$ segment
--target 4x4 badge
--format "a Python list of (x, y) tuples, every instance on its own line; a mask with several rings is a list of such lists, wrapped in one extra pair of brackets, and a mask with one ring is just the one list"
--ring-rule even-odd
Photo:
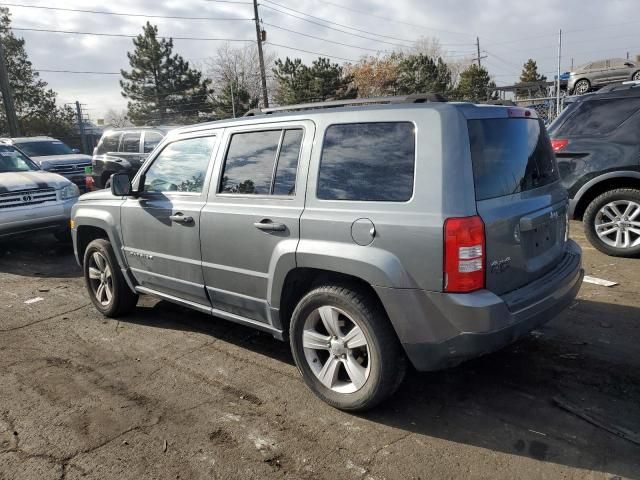
[(491, 273), (501, 273), (508, 269), (510, 267), (511, 261), (511, 257), (506, 257), (506, 258), (499, 260), (494, 260), (490, 265), (490, 269)]

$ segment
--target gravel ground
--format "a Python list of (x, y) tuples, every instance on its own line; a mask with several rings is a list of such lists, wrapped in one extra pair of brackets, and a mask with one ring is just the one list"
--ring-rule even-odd
[[(640, 260), (607, 258), (585, 242), (580, 224), (572, 224), (573, 233), (584, 249), (586, 273), (621, 283), (611, 288), (585, 284), (576, 303), (564, 314), (509, 348), (446, 371), (428, 374), (412, 372), (394, 398), (375, 411), (357, 416), (334, 410), (316, 399), (302, 382), (286, 344), (249, 329), (149, 298), (142, 298), (135, 313), (119, 321), (103, 319), (90, 305), (70, 249), (48, 238), (14, 240), (0, 245), (0, 479), (231, 479), (304, 478), (375, 479), (488, 478), (609, 479), (640, 478)], [(25, 305), (27, 300), (39, 297), (43, 300)]]

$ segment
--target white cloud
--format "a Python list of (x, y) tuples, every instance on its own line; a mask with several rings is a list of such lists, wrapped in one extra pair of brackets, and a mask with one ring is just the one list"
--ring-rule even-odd
[[(628, 50), (633, 57), (640, 52), (640, 38), (637, 34), (637, 0), (620, 0), (604, 3), (593, 0), (543, 0), (524, 2), (501, 0), (428, 1), (422, 0), (354, 0), (349, 2), (314, 0), (272, 0), (277, 3), (338, 23), (355, 27), (368, 33), (352, 31), (359, 36), (378, 34), (401, 39), (416, 39), (422, 36), (436, 36), (454, 56), (474, 52), (475, 37), (479, 35), (482, 49), (488, 51), (485, 63), (499, 84), (511, 83), (516, 79), (524, 62), (530, 57), (537, 60), (541, 71), (552, 77), (556, 68), (557, 32), (560, 27), (565, 32), (562, 70), (569, 70), (572, 58), (576, 65), (598, 58), (625, 56)], [(132, 39), (124, 38), (76, 36), (51, 33), (15, 32), (26, 39), (26, 47), (35, 68), (48, 69), (116, 72), (128, 67), (126, 52), (132, 49)], [(207, 2), (202, 0), (113, 0), (107, 3), (76, 0), (59, 0), (41, 5), (69, 8), (161, 15), (252, 18), (252, 5)], [(131, 34), (139, 33), (146, 18), (91, 14), (11, 7), (14, 27), (36, 28)], [(42, 77), (59, 93), (62, 102), (79, 100), (90, 108), (91, 117), (97, 118), (110, 108), (122, 108), (127, 104), (120, 94), (119, 76), (42, 73)], [(256, 36), (252, 21), (168, 20), (150, 18), (163, 35), (252, 39)], [(299, 57), (310, 62), (316, 56), (274, 46), (278, 44), (353, 59), (370, 52), (320, 41), (267, 26), (269, 48), (281, 56)], [(262, 21), (308, 34), (362, 47), (385, 50), (395, 46), (344, 34), (276, 12), (278, 6), (264, 0), (261, 7)], [(196, 63), (213, 54), (219, 42), (175, 40), (175, 51)], [(342, 5), (374, 15), (370, 16), (335, 6)], [(378, 38), (393, 43), (404, 43), (394, 38)], [(393, 22), (388, 19), (422, 26)]]

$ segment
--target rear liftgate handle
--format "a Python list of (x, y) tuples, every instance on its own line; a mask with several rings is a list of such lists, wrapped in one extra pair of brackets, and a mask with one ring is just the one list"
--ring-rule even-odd
[(254, 227), (260, 230), (267, 231), (275, 231), (279, 232), (286, 231), (286, 225), (279, 223), (275, 223), (270, 220), (272, 219), (264, 219), (259, 222), (253, 223)]

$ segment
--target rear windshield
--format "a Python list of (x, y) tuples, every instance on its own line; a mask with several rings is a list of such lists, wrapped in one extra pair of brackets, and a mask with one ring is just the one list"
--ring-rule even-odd
[(549, 130), (554, 137), (589, 136), (606, 135), (619, 127), (628, 119), (640, 110), (640, 97), (629, 97), (609, 99), (583, 101), (578, 103), (552, 125)]
[(558, 180), (558, 171), (549, 138), (541, 121), (534, 119), (510, 118), (488, 119), (469, 120), (468, 124), (474, 177), (476, 200), (482, 200), (514, 194), (543, 186)]

